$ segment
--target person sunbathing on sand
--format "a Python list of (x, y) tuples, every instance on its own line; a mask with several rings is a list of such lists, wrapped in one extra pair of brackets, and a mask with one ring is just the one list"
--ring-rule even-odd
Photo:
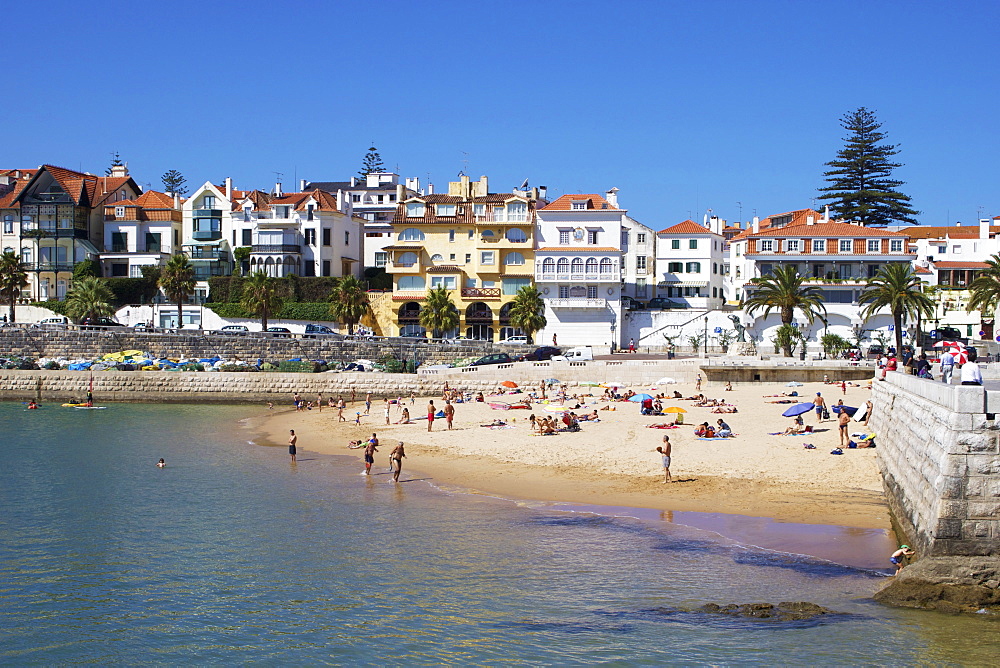
[(738, 411), (737, 407), (733, 406), (725, 405), (727, 406), (720, 406), (714, 409), (710, 412), (715, 413), (737, 413)]
[(763, 403), (776, 404), (787, 404), (794, 403), (794, 401), (790, 399), (781, 399), (783, 400), (778, 400), (766, 401)]

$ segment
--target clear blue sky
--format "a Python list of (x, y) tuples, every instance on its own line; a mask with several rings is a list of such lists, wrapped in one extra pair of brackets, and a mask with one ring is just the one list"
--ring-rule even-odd
[(395, 2), (74, 2), (10, 2), (4, 9), (6, 127), (0, 168), (33, 167), (44, 162), (101, 173), (117, 149), (140, 184), (160, 188), (160, 174), (178, 168), (192, 185), (232, 175), (238, 188), (268, 188), (279, 170), (288, 191), (296, 178), (342, 180), (357, 172), (367, 147), (374, 142), (388, 166), (442, 188), (460, 172), (489, 175), (492, 190), (509, 190), (527, 178), (555, 194), (621, 189), (620, 202), (639, 220), (657, 229), (712, 210), (731, 221), (751, 217), (811, 206), (825, 166), (843, 142), (838, 118), (861, 105), (875, 110), (892, 142), (900, 144), (901, 177), (923, 224), (939, 225), (1000, 214), (1000, 42), (1000, 2), (759, 1), (565, 2)]

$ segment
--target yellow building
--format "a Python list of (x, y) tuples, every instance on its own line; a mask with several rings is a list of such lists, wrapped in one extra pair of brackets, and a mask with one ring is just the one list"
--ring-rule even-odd
[(500, 341), (522, 332), (511, 327), (507, 318), (510, 303), (520, 288), (532, 284), (534, 275), (534, 252), (535, 206), (538, 199), (538, 190), (489, 193), (486, 176), (475, 182), (463, 175), (460, 181), (449, 183), (448, 193), (411, 197), (399, 203), (393, 221), (393, 244), (385, 248), (390, 255), (386, 270), (393, 278), (393, 330), (387, 335), (420, 336), (427, 334), (419, 322), (419, 312), (429, 290), (442, 285), (450, 291), (461, 317), (459, 330), (443, 333), (447, 337), (461, 335), (474, 339)]

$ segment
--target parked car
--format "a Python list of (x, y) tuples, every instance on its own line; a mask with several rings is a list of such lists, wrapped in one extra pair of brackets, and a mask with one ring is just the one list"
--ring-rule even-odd
[(621, 301), (622, 303), (622, 307), (626, 310), (632, 311), (639, 310), (644, 310), (646, 307), (646, 305), (639, 301), (635, 299), (628, 296), (623, 296)]
[(288, 328), (284, 327), (268, 327), (265, 332), (269, 334), (273, 337), (278, 338), (291, 338), (291, 332)]
[(246, 335), (249, 331), (248, 327), (243, 325), (226, 325), (216, 332), (218, 335)]
[(430, 343), (425, 334), (402, 334), (401, 338), (414, 340), (414, 342), (419, 343)]
[(512, 344), (516, 344), (527, 345), (529, 341), (527, 336), (512, 336), (504, 340), (504, 343)]
[(562, 355), (557, 355), (552, 358), (560, 361), (586, 361), (593, 360), (593, 350), (591, 346), (582, 346), (571, 348)]
[(83, 329), (94, 329), (108, 327), (124, 327), (124, 325), (107, 317), (95, 317), (93, 318), (84, 318), (80, 323)]
[(675, 307), (674, 303), (668, 299), (656, 297), (656, 298), (650, 299), (646, 307), (651, 310), (663, 310)]
[(469, 366), (478, 366), (500, 364), (512, 363), (513, 359), (506, 353), (496, 353), (494, 354), (487, 355), (471, 363)]
[(69, 319), (65, 317), (52, 317), (50, 318), (46, 318), (33, 325), (33, 327), (45, 327), (49, 328), (58, 327), (64, 327), (69, 324)]
[(144, 322), (140, 322), (133, 325), (132, 326), (133, 329), (138, 332), (142, 332), (151, 331), (153, 327), (152, 323)]
[(314, 324), (307, 324), (302, 338), (334, 337), (343, 340), (344, 336), (334, 331), (326, 326)]
[(553, 346), (540, 346), (533, 351), (519, 357), (517, 361), (543, 361), (550, 360), (553, 356), (561, 355), (561, 349)]

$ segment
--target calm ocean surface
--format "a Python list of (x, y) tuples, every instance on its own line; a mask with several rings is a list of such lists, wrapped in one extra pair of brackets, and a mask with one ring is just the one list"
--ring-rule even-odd
[[(711, 532), (662, 522), (559, 510), (442, 491), (419, 479), (393, 486), (385, 474), (364, 478), (355, 459), (300, 453), (298, 465), (290, 465), (285, 448), (257, 446), (238, 422), (248, 408), (111, 404), (107, 410), (87, 411), (46, 406), (37, 411), (0, 403), (0, 663), (11, 665), (83, 663), (160, 664), (664, 664), (929, 664), (996, 665), (1000, 626), (990, 620), (886, 609), (867, 600), (883, 579), (872, 571), (733, 543)], [(845, 614), (817, 623), (761, 623), (685, 612), (703, 603), (812, 601)], [(169, 464), (163, 471), (153, 465), (160, 456)]]

